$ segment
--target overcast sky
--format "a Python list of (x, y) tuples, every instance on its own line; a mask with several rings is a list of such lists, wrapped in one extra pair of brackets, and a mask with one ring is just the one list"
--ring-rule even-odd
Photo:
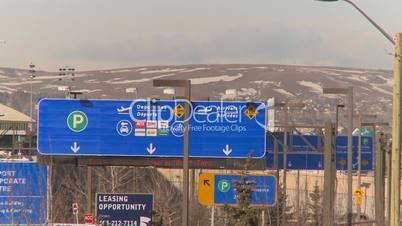
[[(0, 67), (27, 68), (31, 60), (40, 69), (55, 71), (61, 66), (67, 65), (81, 70), (115, 68), (148, 65), (226, 63), (271, 63), (311, 65), (346, 66), (350, 67), (392, 69), (392, 59), (389, 53), (393, 51), (392, 45), (352, 7), (344, 2), (325, 3), (312, 0), (117, 0), (0, 0), (0, 39), (6, 40), (6, 44), (0, 44)], [(392, 35), (396, 32), (402, 32), (402, 0), (355, 0), (363, 9)]]

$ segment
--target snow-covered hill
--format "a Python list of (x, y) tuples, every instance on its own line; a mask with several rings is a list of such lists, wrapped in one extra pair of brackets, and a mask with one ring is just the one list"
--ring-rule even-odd
[[(126, 88), (137, 87), (139, 98), (152, 97), (163, 99), (169, 99), (173, 97), (163, 94), (163, 89), (152, 87), (152, 80), (160, 78), (171, 79), (192, 79), (192, 97), (208, 97), (213, 100), (230, 99), (235, 97), (224, 92), (228, 89), (237, 89), (237, 95), (235, 99), (248, 100), (264, 100), (274, 96), (278, 101), (297, 100), (302, 101), (308, 105), (302, 110), (292, 111), (292, 119), (297, 122), (312, 124), (322, 123), (322, 119), (333, 115), (336, 104), (345, 102), (342, 97), (322, 94), (322, 87), (341, 87), (354, 86), (354, 94), (356, 111), (375, 114), (379, 116), (377, 121), (391, 122), (392, 84), (392, 72), (384, 70), (371, 70), (329, 67), (293, 66), (287, 65), (194, 65), (172, 66), (155, 66), (93, 71), (76, 72), (74, 82), (71, 76), (60, 76), (58, 72), (54, 73), (42, 71), (38, 71), (33, 81), (28, 80), (29, 75), (27, 70), (0, 68), (0, 100), (7, 102), (18, 109), (27, 112), (29, 106), (26, 101), (32, 83), (34, 97), (63, 97), (64, 93), (58, 90), (58, 86), (72, 86), (74, 90), (79, 90), (85, 93), (81, 98), (118, 99), (130, 99), (135, 98), (135, 94), (126, 92)], [(16, 94), (25, 96), (17, 101), (10, 101)], [(180, 90), (176, 95), (180, 96)]]

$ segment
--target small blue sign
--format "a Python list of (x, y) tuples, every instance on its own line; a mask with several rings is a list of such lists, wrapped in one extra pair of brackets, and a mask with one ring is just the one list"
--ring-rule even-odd
[[(184, 100), (171, 101), (127, 100), (78, 100), (56, 99), (43, 99), (39, 102), (38, 125), (38, 152), (43, 155), (107, 156), (183, 157), (184, 136), (185, 104)], [(190, 144), (189, 151), (191, 157), (225, 158), (245, 158), (249, 156), (256, 158), (261, 158), (265, 156), (265, 105), (261, 102), (221, 102), (197, 101), (190, 103)]]
[(101, 193), (96, 194), (96, 215), (100, 225), (125, 225), (152, 226), (153, 194), (131, 194)]
[[(247, 176), (247, 182), (254, 182), (255, 186), (252, 192), (250, 203), (252, 205), (274, 205), (276, 201), (276, 195), (277, 191), (276, 186), (276, 176)], [(234, 181), (241, 181), (241, 175), (215, 175), (214, 179), (215, 183), (214, 194), (214, 203), (218, 205), (221, 204), (238, 204), (235, 185)]]
[(33, 225), (34, 224), (45, 224), (47, 219), (47, 180), (48, 176), (47, 167), (36, 163), (26, 162), (0, 162), (0, 224), (16, 225), (25, 224)]
[[(301, 151), (308, 153), (293, 154), (287, 154), (287, 169), (294, 170), (324, 170), (324, 154), (309, 154), (308, 152), (323, 150), (324, 145), (322, 136), (308, 135), (289, 135), (288, 140), (288, 150), (294, 152)], [(372, 137), (362, 136), (362, 159), (361, 164), (363, 172), (373, 170), (373, 143)], [(347, 150), (348, 136), (338, 136), (336, 139), (336, 170), (347, 170)], [(267, 138), (267, 168), (273, 168), (275, 159), (274, 152), (274, 139), (270, 134)], [(353, 139), (353, 170), (358, 170), (358, 137), (354, 136)], [(283, 146), (278, 144), (278, 167), (283, 170)], [(283, 134), (280, 134), (278, 138), (283, 144)]]

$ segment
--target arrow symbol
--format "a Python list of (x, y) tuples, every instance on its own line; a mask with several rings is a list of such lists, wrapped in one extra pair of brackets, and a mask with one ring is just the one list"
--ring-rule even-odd
[(80, 146), (76, 143), (78, 142), (74, 142), (73, 145), (74, 146), (70, 146), (71, 150), (75, 153), (76, 153), (80, 150)]
[(223, 149), (224, 154), (227, 156), (232, 152), (232, 149), (230, 149), (229, 145), (226, 145), (225, 149)]
[(290, 160), (288, 163), (288, 167), (292, 167), (292, 162)]
[(210, 180), (204, 180), (203, 183), (204, 187), (205, 185), (210, 186), (209, 181)]
[(156, 146), (155, 148), (151, 142), (148, 148), (147, 146), (147, 151), (152, 155), (156, 150)]

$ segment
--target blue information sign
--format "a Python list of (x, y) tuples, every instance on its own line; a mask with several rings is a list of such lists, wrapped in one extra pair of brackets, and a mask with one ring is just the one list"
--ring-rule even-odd
[[(302, 151), (308, 153), (292, 154), (287, 154), (287, 169), (294, 170), (320, 170), (324, 169), (324, 154), (309, 154), (308, 152), (323, 150), (324, 146), (323, 140), (321, 136), (309, 135), (289, 135), (288, 140), (288, 150), (293, 152)], [(338, 136), (336, 139), (336, 170), (347, 170), (347, 150), (348, 136)], [(363, 171), (369, 171), (373, 169), (373, 143), (372, 137), (362, 136), (362, 161), (361, 163)], [(267, 168), (273, 168), (275, 159), (274, 152), (274, 138), (271, 136), (267, 136)], [(353, 136), (353, 170), (358, 170), (358, 136)], [(278, 167), (283, 170), (283, 146), (278, 144)], [(283, 134), (277, 138), (283, 143)]]
[(27, 224), (45, 224), (47, 216), (47, 168), (36, 163), (26, 162), (0, 162), (0, 224), (16, 225)]
[(99, 220), (100, 225), (114, 225), (131, 226), (136, 225), (140, 226), (145, 225), (152, 225), (153, 198), (153, 194), (122, 194), (98, 193), (96, 196), (96, 215)]
[[(256, 183), (254, 188), (252, 194), (250, 202), (251, 205), (274, 205), (276, 201), (276, 195), (277, 191), (276, 186), (276, 180), (275, 176), (247, 176), (247, 181)], [(235, 191), (235, 186), (234, 182), (242, 180), (240, 175), (215, 175), (214, 179), (214, 183), (215, 187), (214, 190), (214, 203), (219, 205), (220, 204), (237, 204), (237, 195)]]
[[(185, 105), (183, 100), (172, 101), (122, 100), (77, 100), (55, 99), (42, 99), (39, 103), (38, 126), (38, 153), (45, 155), (86, 155), (109, 156), (138, 156), (179, 157), (183, 156), (184, 135)], [(191, 102), (190, 121), (190, 157), (244, 158), (250, 155), (255, 158), (261, 158), (265, 156), (265, 103), (257, 102), (203, 102)]]

